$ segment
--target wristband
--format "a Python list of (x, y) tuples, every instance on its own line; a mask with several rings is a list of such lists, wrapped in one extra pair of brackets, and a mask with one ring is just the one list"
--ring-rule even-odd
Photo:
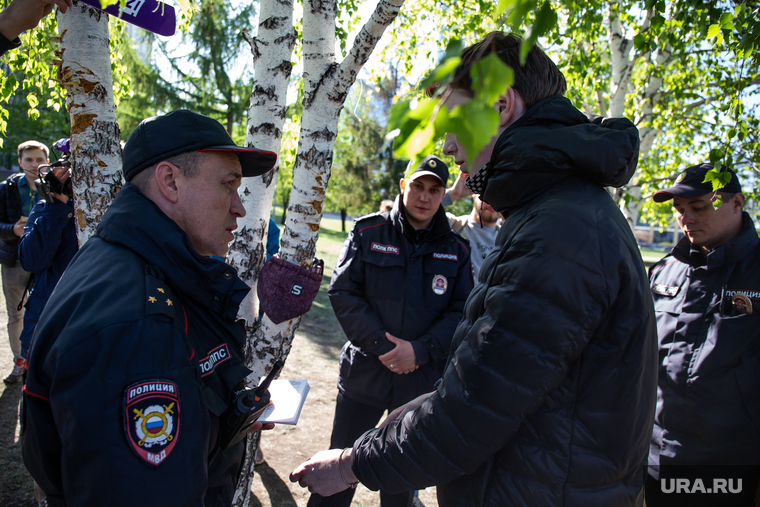
[(340, 456), (339, 457), (339, 470), (341, 477), (343, 481), (349, 488), (354, 489), (357, 487), (359, 481), (357, 480), (356, 482), (350, 483), (345, 479), (342, 468), (343, 468), (342, 463), (343, 456), (345, 452), (349, 448), (344, 448), (341, 452)]

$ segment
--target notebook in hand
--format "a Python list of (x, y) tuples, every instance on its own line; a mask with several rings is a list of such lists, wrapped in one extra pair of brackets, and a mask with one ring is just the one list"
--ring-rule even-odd
[(268, 423), (295, 425), (300, 417), (300, 413), (310, 388), (307, 380), (289, 380), (279, 379), (272, 381), (269, 387), (269, 391), (271, 396), (271, 400), (269, 405), (258, 419), (259, 422)]

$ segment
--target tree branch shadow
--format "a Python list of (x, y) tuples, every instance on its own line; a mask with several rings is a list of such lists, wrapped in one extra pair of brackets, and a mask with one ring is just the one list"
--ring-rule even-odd
[(265, 505), (275, 505), (279, 507), (297, 507), (297, 503), (293, 497), (291, 492), (287, 485), (279, 476), (275, 470), (270, 467), (266, 462), (255, 466), (255, 472), (260, 475), (262, 483), (268, 494), (270, 502), (264, 505), (253, 493), (248, 507), (262, 507)]

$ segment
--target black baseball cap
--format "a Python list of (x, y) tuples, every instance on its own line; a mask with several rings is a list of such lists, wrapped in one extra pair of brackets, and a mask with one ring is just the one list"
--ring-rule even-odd
[(276, 153), (257, 149), (237, 146), (222, 125), (216, 120), (207, 116), (187, 110), (179, 109), (166, 114), (145, 119), (137, 127), (127, 141), (123, 150), (123, 172), (126, 181), (130, 181), (139, 172), (172, 156), (191, 151), (214, 152), (230, 152), (238, 156), (244, 177), (258, 176), (267, 172), (273, 168), (277, 159)]
[[(658, 191), (653, 196), (654, 202), (664, 202), (674, 197), (689, 198), (693, 198), (714, 192), (712, 182), (703, 182), (707, 173), (715, 167), (711, 164), (705, 163), (692, 166), (683, 171), (676, 179), (676, 183), (671, 187)], [(722, 168), (722, 171), (726, 171), (731, 174), (731, 178), (728, 184), (719, 190), (730, 194), (741, 193), (742, 189), (737, 175), (729, 169)]]
[(408, 167), (405, 176), (406, 180), (412, 181), (422, 176), (429, 175), (433, 176), (440, 180), (442, 185), (446, 186), (449, 175), (448, 166), (441, 160), (435, 156), (429, 155), (422, 160), (418, 165), (413, 168)]

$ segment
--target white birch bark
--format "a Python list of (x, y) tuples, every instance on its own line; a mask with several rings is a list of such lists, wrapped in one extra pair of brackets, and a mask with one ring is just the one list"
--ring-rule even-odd
[(633, 47), (633, 41), (627, 38), (620, 15), (620, 5), (615, 8), (613, 4), (621, 4), (621, 0), (612, 0), (607, 24), (612, 70), (610, 88), (610, 98), (608, 111), (610, 117), (620, 117), (624, 116), (625, 101), (630, 85), (634, 64), (630, 60), (630, 52)]
[(116, 120), (109, 47), (108, 15), (84, 4), (76, 4), (64, 14), (57, 13), (60, 48), (55, 62), (59, 69), (58, 80), (67, 92), (66, 106), (71, 118), (71, 156), (75, 209), (79, 244), (83, 244), (95, 233), (98, 224), (123, 184), (120, 138), (120, 130)]
[[(651, 54), (647, 54), (647, 63), (651, 64), (650, 73), (646, 81), (639, 100), (642, 113), (635, 123), (639, 126), (640, 146), (639, 165), (645, 161), (656, 139), (660, 135), (660, 131), (652, 126), (656, 107), (661, 97), (663, 81), (663, 76), (672, 60), (672, 47), (668, 45), (663, 48), (659, 48), (653, 58)], [(641, 205), (642, 191), (638, 181), (635, 177), (627, 187), (629, 198), (621, 208), (624, 216), (634, 230), (638, 221)]]
[[(292, 71), (291, 57), (296, 38), (296, 32), (293, 26), (293, 3), (289, 0), (265, 0), (260, 3), (259, 25), (255, 37), (245, 32), (244, 37), (251, 47), (254, 72), (254, 79), (247, 121), (246, 146), (279, 153), (287, 106), (286, 102), (288, 82)], [(265, 337), (255, 333), (258, 327), (258, 299), (256, 295), (257, 280), (266, 258), (266, 247), (269, 219), (279, 162), (274, 169), (264, 176), (243, 179), (239, 194), (247, 215), (239, 221), (237, 232), (228, 255), (228, 262), (237, 269), (239, 275), (252, 289), (241, 305), (239, 316), (246, 321), (246, 363), (253, 373), (248, 379), (249, 386), (255, 385), (276, 360), (288, 352), (267, 348)], [(250, 487), (254, 465), (254, 456), (259, 440), (259, 435), (247, 439), (244, 463), (233, 500), (235, 506), (247, 506), (250, 499)], [(268, 353), (257, 353), (256, 342)]]
[[(303, 28), (304, 88), (303, 111), (297, 156), (293, 171), (293, 184), (287, 218), (280, 246), (280, 258), (308, 268), (313, 263), (326, 188), (329, 179), (339, 115), (349, 90), (386, 28), (395, 18), (404, 0), (380, 0), (371, 18), (358, 34), (351, 50), (340, 65), (335, 60), (335, 21), (337, 10), (336, 0), (306, 0), (304, 4)], [(277, 358), (286, 358), (301, 317), (275, 325), (265, 316), (260, 326), (250, 326), (254, 333), (248, 336), (246, 359), (253, 373), (249, 378), (250, 385), (256, 384)], [(258, 443), (255, 439), (249, 439), (247, 454), (233, 503), (237, 507), (248, 506), (253, 470), (253, 451)], [(257, 210), (261, 241), (265, 239), (273, 186), (267, 197), (258, 195), (249, 187), (252, 198), (262, 200), (264, 208)], [(270, 120), (249, 118), (249, 137), (260, 133), (264, 138), (280, 135), (267, 127), (253, 132), (254, 126)], [(263, 247), (253, 247), (260, 252), (253, 261), (249, 260), (244, 270), (258, 272), (256, 260), (263, 256)], [(264, 112), (273, 99), (267, 89), (259, 98)], [(261, 5), (263, 19), (265, 4), (281, 0), (264, 0)], [(275, 107), (266, 114), (275, 116), (280, 109)], [(235, 263), (245, 256), (235, 253)], [(257, 100), (255, 86), (252, 104)], [(248, 220), (254, 220), (254, 213), (250, 213)], [(262, 54), (267, 50), (259, 45)], [(253, 301), (251, 309), (258, 305)]]

